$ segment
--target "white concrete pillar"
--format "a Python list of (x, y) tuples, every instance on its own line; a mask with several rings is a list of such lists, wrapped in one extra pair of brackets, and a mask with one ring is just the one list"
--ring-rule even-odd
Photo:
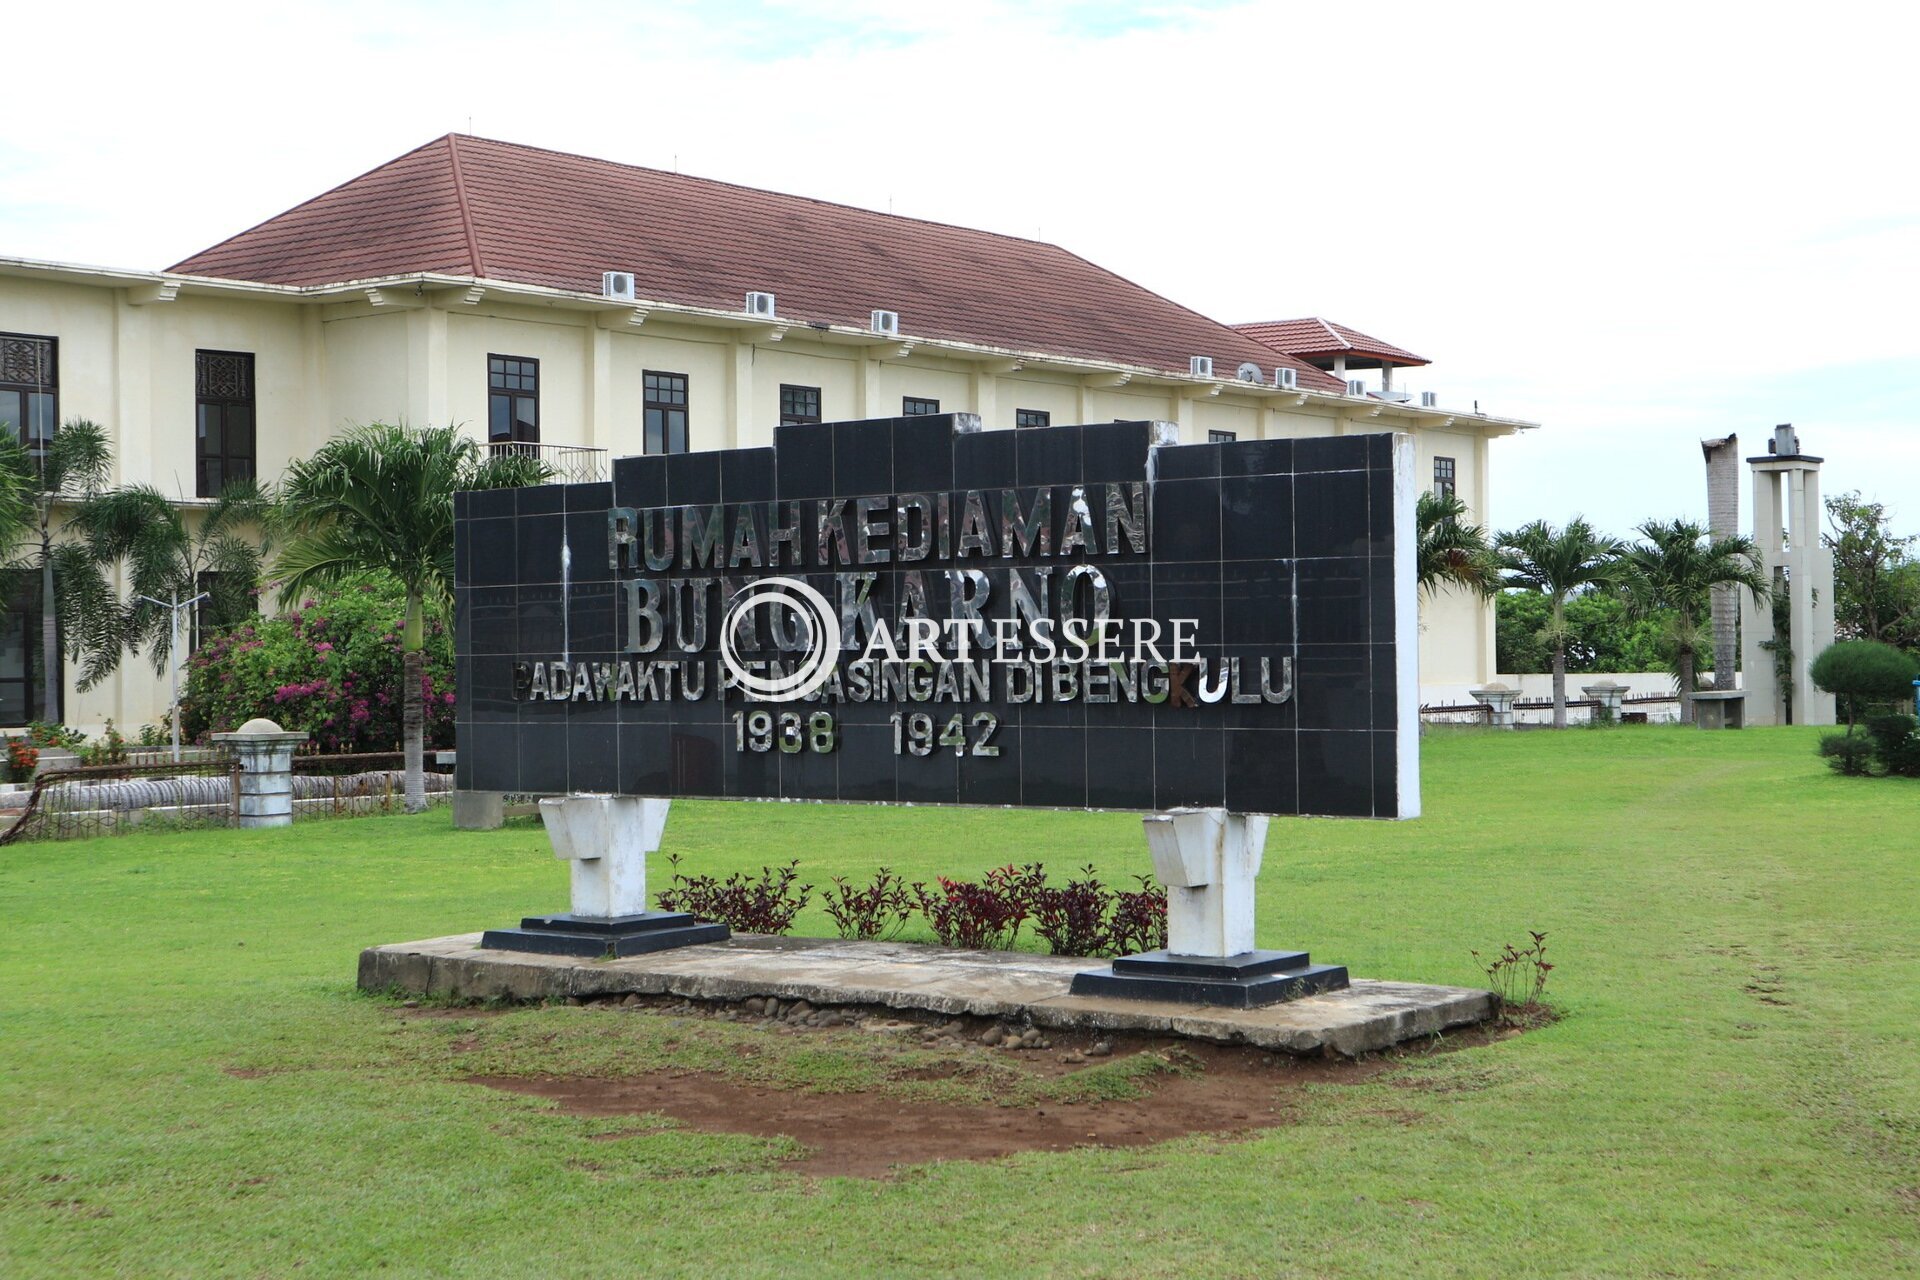
[[(1723, 438), (1702, 442), (1707, 478), (1709, 531), (1715, 539), (1737, 536), (1739, 532), (1738, 467), (1738, 436), (1730, 435)], [(1714, 688), (1723, 691), (1735, 688), (1740, 588), (1723, 583), (1711, 590), (1711, 610), (1714, 650)]]
[(588, 389), (588, 421), (576, 435), (573, 443), (612, 450), (614, 446), (615, 407), (612, 389), (612, 332), (597, 324), (587, 327), (586, 362), (586, 385)]
[(1260, 869), (1268, 823), (1267, 817), (1233, 814), (1219, 808), (1174, 810), (1145, 817), (1144, 827), (1156, 875), (1168, 889), (1168, 951), (1174, 956), (1228, 957), (1255, 950), (1255, 880)]
[[(1749, 724), (1770, 725), (1781, 723), (1781, 704), (1772, 651), (1761, 646), (1774, 638), (1771, 605), (1744, 592), (1740, 593), (1742, 685), (1747, 693), (1746, 710)], [(1772, 583), (1775, 568), (1781, 564), (1781, 526), (1778, 473), (1755, 469), (1752, 473), (1753, 526), (1762, 576)]]
[[(856, 400), (854, 418), (863, 419), (895, 415), (885, 411), (881, 406), (880, 374), (881, 362), (864, 354), (859, 357), (855, 383)], [(823, 419), (830, 421), (837, 420), (837, 415), (823, 413)], [(894, 407), (895, 414), (900, 407), (897, 403)]]
[(425, 306), (412, 309), (407, 313), (408, 391), (408, 425), (417, 428), (448, 425), (447, 313), (437, 307)]
[(777, 418), (770, 422), (756, 425), (753, 420), (753, 387), (754, 347), (748, 342), (736, 341), (727, 346), (727, 374), (728, 378), (727, 409), (728, 419), (723, 432), (715, 447), (727, 448), (754, 447), (771, 443)]
[(232, 750), (240, 767), (237, 803), (239, 825), (243, 828), (259, 828), (291, 825), (292, 817), (291, 763), (294, 747), (310, 737), (305, 731), (289, 732), (271, 720), (256, 717), (234, 732), (213, 734), (211, 740)]
[(1489, 707), (1489, 723), (1491, 727), (1512, 730), (1515, 724), (1513, 706), (1519, 695), (1520, 691), (1499, 682), (1494, 682), (1485, 686), (1468, 689), (1469, 694), (1478, 702)]
[(1586, 697), (1599, 703), (1599, 717), (1610, 723), (1618, 719), (1627, 687), (1609, 679), (1581, 687), (1581, 691)]
[(606, 919), (637, 915), (647, 912), (645, 856), (659, 848), (670, 806), (669, 800), (596, 794), (579, 794), (539, 800), (541, 816), (557, 859), (570, 862), (571, 912), (575, 917)]
[(973, 401), (972, 410), (988, 428), (1013, 425), (1010, 420), (1004, 424), (998, 421), (997, 404), (997, 378), (983, 367), (977, 365), (971, 373), (972, 395)]
[(1792, 688), (1796, 723), (1809, 723), (1810, 696), (1815, 692), (1807, 669), (1814, 656), (1812, 623), (1813, 599), (1813, 566), (1809, 542), (1817, 542), (1817, 525), (1810, 530), (1805, 522), (1806, 500), (1806, 470), (1795, 469), (1786, 473), (1787, 494), (1786, 499), (1787, 546), (1785, 556), (1791, 601), (1790, 642), (1794, 656)]

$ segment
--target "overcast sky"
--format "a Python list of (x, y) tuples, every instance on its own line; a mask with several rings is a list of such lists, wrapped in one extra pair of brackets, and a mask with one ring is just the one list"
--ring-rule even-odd
[(1539, 432), (1495, 445), (1495, 524), (1586, 514), (1619, 533), (1648, 516), (1705, 515), (1700, 438), (1734, 432), (1757, 454), (1774, 422), (1795, 422), (1807, 450), (1827, 457), (1826, 490), (1858, 488), (1893, 505), (1900, 528), (1920, 531), (1920, 159), (1914, 146), (1913, 5), (1178, 5), (966, 3), (426, 4), (354, 2), (283, 8), (260, 4), (32, 5), (10, 16), (7, 78), (15, 125), (0, 135), (0, 253), (126, 267), (162, 267), (451, 129), (1047, 239), (1226, 322), (1324, 314), (1432, 358), (1405, 382), (1448, 403), (1541, 422)]

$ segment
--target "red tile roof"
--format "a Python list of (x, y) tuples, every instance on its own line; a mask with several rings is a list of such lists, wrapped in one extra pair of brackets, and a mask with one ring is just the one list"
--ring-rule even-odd
[(1302, 388), (1340, 391), (1343, 383), (1300, 361), (1050, 244), (465, 135), (446, 135), (173, 266), (175, 272), (301, 286), (429, 272), (500, 280), (598, 294), (603, 270), (632, 270), (641, 299), (738, 311), (748, 290), (773, 292), (782, 319), (866, 327), (872, 309), (897, 310), (904, 335), (960, 341), (1026, 353), (1063, 355), (1186, 373), (1191, 355), (1212, 356), (1217, 376), (1230, 378), (1241, 363), (1294, 365)]
[(1368, 357), (1399, 365), (1427, 365), (1430, 361), (1396, 346), (1337, 323), (1316, 317), (1235, 325), (1236, 330), (1276, 350), (1307, 360), (1345, 355)]

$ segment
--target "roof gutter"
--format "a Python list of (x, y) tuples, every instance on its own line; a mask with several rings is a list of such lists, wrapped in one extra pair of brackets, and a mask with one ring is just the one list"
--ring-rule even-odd
[(938, 354), (962, 361), (1044, 370), (1104, 379), (1109, 386), (1143, 385), (1169, 388), (1196, 398), (1214, 398), (1227, 393), (1261, 399), (1290, 401), (1294, 406), (1318, 405), (1341, 417), (1380, 418), (1427, 428), (1473, 429), (1487, 435), (1507, 435), (1539, 427), (1530, 421), (1415, 407), (1342, 392), (1284, 388), (1226, 378), (1203, 378), (1152, 367), (1053, 353), (1013, 349), (944, 338), (876, 334), (854, 326), (749, 316), (745, 313), (652, 300), (613, 301), (598, 295), (509, 281), (434, 273), (409, 273), (306, 286), (281, 285), (158, 271), (127, 270), (15, 257), (0, 257), (0, 276), (54, 279), (64, 282), (129, 289), (131, 302), (169, 302), (178, 294), (247, 297), (313, 304), (362, 299), (376, 306), (388, 305), (404, 289), (417, 299), (461, 293), (449, 309), (475, 305), (493, 293), (612, 318), (624, 315), (632, 327), (656, 317), (702, 326), (757, 331), (768, 341), (780, 341), (788, 332), (893, 353), (896, 359), (912, 350)]

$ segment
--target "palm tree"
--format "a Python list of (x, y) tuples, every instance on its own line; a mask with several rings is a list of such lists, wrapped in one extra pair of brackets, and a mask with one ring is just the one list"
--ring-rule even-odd
[(1483, 526), (1466, 523), (1467, 506), (1456, 494), (1422, 492), (1416, 506), (1417, 546), (1417, 581), (1421, 596), (1426, 599), (1449, 587), (1471, 592), (1483, 599), (1490, 598), (1499, 590), (1501, 565)]
[(1715, 537), (1696, 523), (1677, 520), (1645, 522), (1637, 529), (1643, 540), (1626, 552), (1621, 583), (1630, 609), (1641, 618), (1665, 612), (1666, 642), (1673, 657), (1678, 678), (1682, 722), (1691, 723), (1697, 654), (1703, 642), (1711, 644), (1711, 634), (1702, 635), (1702, 619), (1708, 615), (1711, 588), (1723, 584), (1747, 590), (1758, 604), (1767, 605), (1773, 593), (1760, 567), (1757, 546), (1746, 536)]
[(349, 429), (288, 469), (282, 488), (282, 508), (289, 539), (275, 563), (284, 580), (279, 600), (285, 605), (311, 590), (332, 587), (357, 574), (386, 571), (399, 581), (407, 595), (402, 640), (406, 811), (424, 810), (422, 673), (426, 614), (444, 612), (450, 598), (454, 563), (453, 496), (456, 491), (511, 487), (545, 481), (552, 470), (532, 456), (486, 456), (477, 443), (453, 428), (414, 429), (377, 423)]
[[(43, 449), (26, 450), (6, 430), (0, 432), (8, 447), (0, 450), (0, 469), (10, 477), (4, 484), (17, 502), (23, 497), (30, 510), (25, 528), (0, 541), (0, 579), (11, 581), (37, 573), (41, 583), (42, 615), (41, 675), (43, 681), (42, 716), (56, 717), (60, 703), (59, 660), (63, 633), (69, 656), (84, 663), (77, 687), (86, 690), (116, 669), (125, 645), (123, 614), (106, 573), (111, 561), (86, 539), (56, 537), (76, 523), (77, 515), (104, 492), (112, 467), (112, 450), (104, 427), (78, 418), (63, 424)], [(57, 525), (54, 514), (60, 507), (76, 513)]]
[(175, 644), (176, 611), (160, 602), (189, 601), (204, 591), (210, 597), (197, 612), (215, 625), (229, 625), (253, 612), (253, 594), (260, 584), (264, 557), (270, 546), (277, 515), (272, 492), (251, 479), (229, 481), (191, 529), (178, 506), (152, 485), (131, 485), (100, 493), (77, 509), (71, 524), (102, 561), (125, 564), (129, 596), (121, 607), (125, 647), (135, 650), (148, 645), (156, 673), (166, 670)]
[(1579, 590), (1613, 582), (1624, 547), (1619, 541), (1599, 534), (1578, 515), (1559, 531), (1540, 519), (1498, 536), (1499, 553), (1506, 569), (1506, 585), (1546, 593), (1551, 603), (1551, 619), (1540, 635), (1552, 648), (1553, 725), (1558, 729), (1566, 727), (1566, 647), (1568, 636), (1565, 615), (1566, 599)]

